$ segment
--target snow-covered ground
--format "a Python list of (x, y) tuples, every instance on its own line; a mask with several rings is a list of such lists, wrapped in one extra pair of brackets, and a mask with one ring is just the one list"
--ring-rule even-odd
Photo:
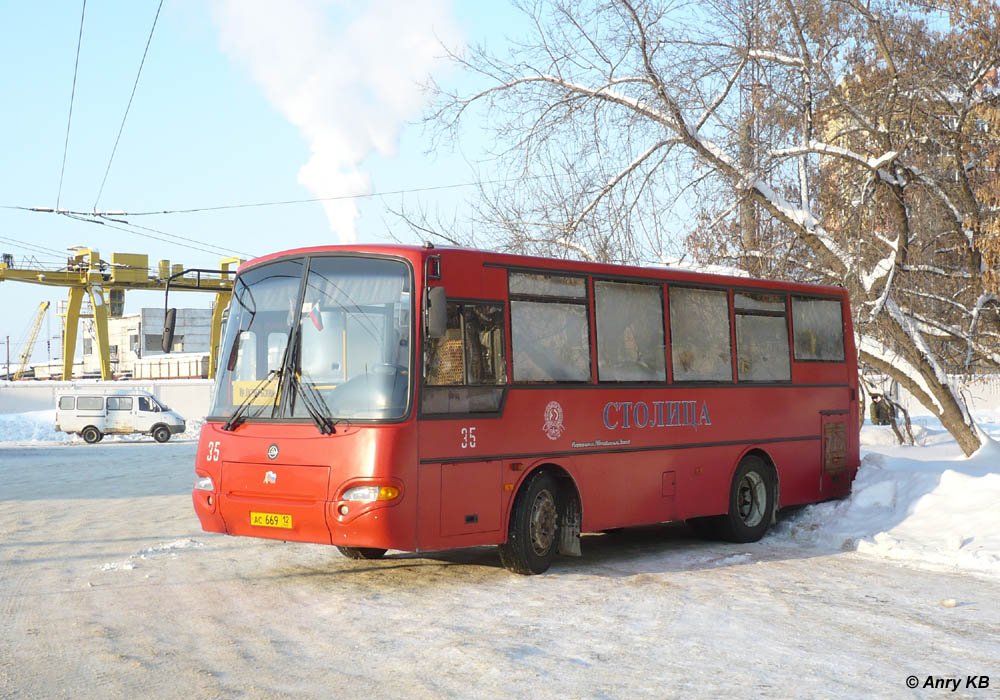
[[(919, 446), (898, 447), (887, 428), (863, 428), (863, 464), (849, 499), (784, 512), (778, 525), (759, 544), (735, 545), (698, 541), (684, 524), (673, 524), (584, 537), (582, 559), (561, 559), (542, 577), (520, 577), (501, 569), (493, 547), (423, 555), (393, 553), (377, 563), (346, 560), (329, 547), (220, 536), (201, 532), (190, 504), (195, 431), (162, 445), (142, 437), (110, 438), (96, 446), (53, 432), (51, 411), (0, 417), (0, 697), (299, 697), (688, 697), (937, 697), (945, 691), (922, 687), (928, 679), (961, 678), (961, 687), (948, 697), (996, 697), (1000, 676), (1000, 451), (994, 443), (966, 460), (949, 435), (930, 419), (915, 418)], [(979, 414), (984, 431), (1000, 439), (1000, 421), (995, 413)], [(966, 688), (969, 675), (989, 675), (990, 689)], [(917, 690), (906, 688), (909, 675), (918, 677)]]

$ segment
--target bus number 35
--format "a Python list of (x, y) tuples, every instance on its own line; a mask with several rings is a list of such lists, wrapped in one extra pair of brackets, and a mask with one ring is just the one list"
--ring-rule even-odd
[(462, 439), (461, 444), (461, 448), (466, 449), (472, 449), (476, 447), (476, 427), (462, 427), (461, 430)]
[(206, 458), (206, 461), (220, 461), (220, 442), (209, 441), (208, 446)]

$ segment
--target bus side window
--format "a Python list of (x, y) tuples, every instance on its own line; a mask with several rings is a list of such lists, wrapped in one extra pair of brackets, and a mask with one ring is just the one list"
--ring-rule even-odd
[(795, 357), (796, 361), (816, 361), (841, 362), (845, 361), (843, 326), (840, 300), (792, 297), (792, 315)]
[(137, 400), (138, 400), (138, 407), (140, 411), (145, 411), (147, 412), (152, 411), (152, 408), (147, 397), (143, 396), (139, 396)]
[(425, 340), (426, 355), (425, 370), (425, 384), (434, 386), (453, 385), (464, 385), (463, 343), (460, 307), (457, 303), (449, 302), (447, 306), (447, 323), (445, 336), (438, 338), (429, 338)]
[(503, 393), (502, 385), (506, 383), (506, 367), (504, 351), (504, 315), (502, 305), (449, 302), (447, 308), (447, 325), (444, 337), (425, 339), (425, 376), (420, 409), (425, 414), (494, 412), (499, 409)]
[(775, 294), (736, 292), (734, 296), (735, 325), (736, 329), (738, 377), (740, 381), (790, 381), (791, 375), (786, 310), (786, 294)]
[(677, 381), (717, 381), (730, 382), (732, 378), (732, 367), (728, 293), (720, 290), (697, 289), (672, 286), (669, 291), (670, 335), (673, 379)]
[(663, 304), (661, 286), (615, 282), (595, 281), (596, 326), (598, 365), (598, 379), (602, 382), (642, 382), (667, 380), (664, 351)]

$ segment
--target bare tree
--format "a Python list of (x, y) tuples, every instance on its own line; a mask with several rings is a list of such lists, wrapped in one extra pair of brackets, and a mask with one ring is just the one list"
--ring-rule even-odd
[(689, 248), (702, 258), (728, 261), (753, 273), (844, 285), (852, 292), (861, 361), (894, 378), (940, 419), (968, 455), (984, 440), (948, 372), (1000, 364), (996, 277), (985, 274), (984, 257), (1000, 258), (996, 218), (997, 110), (996, 74), (1000, 54), (997, 4), (961, 0), (903, 3), (880, 0), (713, 0), (691, 4), (666, 0), (554, 0), (522, 6), (536, 32), (504, 58), (477, 49), (454, 59), (483, 79), (485, 87), (470, 95), (438, 89), (438, 108), (430, 117), (444, 135), (473, 114), (491, 126), (502, 148), (496, 156), (514, 182), (483, 189), (479, 219), (484, 236), (499, 248), (619, 262), (647, 262), (674, 253), (667, 231), (686, 233)]

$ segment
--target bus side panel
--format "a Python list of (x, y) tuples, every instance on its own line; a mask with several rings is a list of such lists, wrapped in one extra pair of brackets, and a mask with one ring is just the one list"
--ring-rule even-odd
[(821, 449), (820, 440), (816, 439), (811, 441), (778, 443), (761, 446), (760, 449), (769, 455), (775, 466), (778, 475), (779, 497), (778, 507), (782, 507), (818, 501), (820, 493), (819, 453)]
[(505, 517), (513, 488), (505, 489), (503, 481), (512, 483), (517, 475), (497, 459), (482, 462), (431, 464), (419, 465), (418, 485), (419, 513), (417, 519), (418, 551), (425, 551), (483, 545), (499, 544), (505, 540)]
[[(678, 472), (684, 466), (676, 464), (676, 455), (660, 452), (647, 453), (575, 455), (571, 464), (564, 467), (577, 484), (582, 502), (582, 530), (588, 532), (668, 521), (677, 518), (676, 494), (682, 489), (683, 475)], [(558, 459), (551, 462), (563, 467)]]

